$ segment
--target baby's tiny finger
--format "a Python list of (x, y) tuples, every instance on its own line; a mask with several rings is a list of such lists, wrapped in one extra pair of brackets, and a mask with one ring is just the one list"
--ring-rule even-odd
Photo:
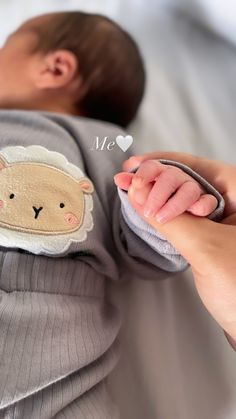
[(127, 191), (131, 184), (133, 176), (133, 173), (121, 172), (114, 176), (114, 181), (116, 185), (120, 188)]
[(217, 207), (218, 203), (217, 199), (213, 195), (207, 194), (203, 194), (205, 195), (200, 196), (199, 200), (192, 205), (187, 211), (197, 216), (202, 216), (202, 217), (210, 215)]
[[(152, 188), (152, 183), (150, 183), (141, 188), (134, 188), (134, 191), (133, 196), (136, 202), (140, 205), (144, 205), (147, 200), (149, 194)], [(133, 181), (132, 184), (133, 186)]]
[(155, 178), (159, 176), (162, 172), (167, 170), (167, 167), (156, 160), (147, 160), (141, 164), (134, 175), (132, 182), (133, 185), (137, 188), (141, 188), (145, 185), (155, 180)]
[(198, 200), (202, 192), (197, 183), (191, 181), (187, 181), (180, 187), (173, 197), (168, 200), (166, 204), (162, 207), (155, 217), (159, 223), (164, 223), (173, 219), (179, 215), (185, 212), (192, 204)]
[(170, 168), (165, 171), (161, 173), (159, 177), (157, 178), (153, 187), (148, 197), (144, 210), (144, 215), (148, 217), (151, 216), (153, 217), (166, 203), (169, 198), (177, 191), (186, 180), (186, 174), (182, 173), (175, 168)]

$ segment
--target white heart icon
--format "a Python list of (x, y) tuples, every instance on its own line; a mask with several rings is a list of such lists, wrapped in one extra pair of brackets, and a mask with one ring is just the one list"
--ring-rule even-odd
[(133, 137), (130, 135), (124, 136), (122, 135), (118, 135), (116, 138), (116, 142), (119, 147), (120, 147), (123, 152), (127, 151), (130, 146), (132, 145), (133, 141)]

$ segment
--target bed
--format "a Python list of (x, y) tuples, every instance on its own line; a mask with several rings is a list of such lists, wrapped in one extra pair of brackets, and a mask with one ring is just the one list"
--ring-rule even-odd
[[(2, 0), (0, 7), (2, 21), (0, 33), (0, 43), (4, 40), (5, 35), (24, 19), (36, 14), (54, 10), (77, 9), (107, 14), (119, 22), (134, 35), (141, 47), (146, 63), (148, 82), (145, 98), (136, 121), (129, 127), (128, 132), (133, 135), (137, 153), (154, 150), (172, 150), (189, 152), (212, 158), (217, 158), (236, 164), (236, 52), (233, 25), (218, 26), (219, 15), (207, 15), (201, 1), (189, 2), (180, 1), (173, 5), (173, 1), (161, 1), (157, 8), (156, 1), (129, 0), (71, 1), (63, 2), (59, 0), (42, 0), (36, 4), (26, 0)], [(122, 351), (119, 363), (108, 380), (110, 394), (119, 406), (122, 419), (236, 419), (236, 355), (228, 344), (222, 332), (203, 306), (196, 292), (190, 270), (163, 281), (150, 282), (146, 279), (110, 285), (110, 295), (115, 304), (119, 306), (123, 319), (123, 325), (120, 338)], [(223, 4), (219, 0), (215, 5)]]

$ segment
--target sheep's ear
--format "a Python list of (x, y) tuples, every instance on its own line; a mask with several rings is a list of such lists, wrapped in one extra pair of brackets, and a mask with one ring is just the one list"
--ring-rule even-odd
[(4, 169), (4, 167), (5, 169), (7, 165), (4, 159), (0, 156), (0, 170)]
[(84, 177), (85, 178), (81, 178), (78, 183), (79, 183), (79, 185), (81, 189), (84, 193), (92, 193), (94, 191), (94, 187), (92, 183), (89, 179)]

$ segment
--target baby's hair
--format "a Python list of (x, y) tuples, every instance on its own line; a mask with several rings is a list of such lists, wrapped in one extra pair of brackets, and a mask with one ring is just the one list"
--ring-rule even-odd
[(128, 33), (117, 24), (105, 16), (80, 12), (60, 12), (53, 14), (47, 19), (34, 29), (38, 34), (38, 39), (35, 51), (47, 53), (61, 49), (65, 49), (74, 53), (78, 60), (80, 74), (89, 87), (85, 97), (73, 105), (78, 108), (78, 113), (82, 111), (86, 116), (114, 123), (126, 127), (134, 117), (144, 94), (145, 72), (142, 58), (135, 42)]

